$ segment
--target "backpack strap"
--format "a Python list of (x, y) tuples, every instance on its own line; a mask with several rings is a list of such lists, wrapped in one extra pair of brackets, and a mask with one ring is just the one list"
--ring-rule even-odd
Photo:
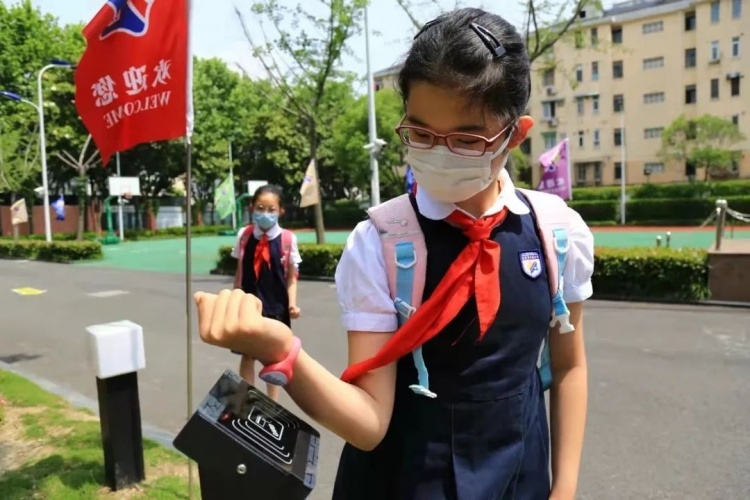
[[(281, 229), (281, 239), (282, 261), (284, 271), (284, 275), (285, 279), (287, 278), (291, 261), (291, 254), (293, 242), (293, 233), (286, 229)], [(299, 274), (296, 271), (295, 274)]]
[[(424, 291), (427, 252), (424, 237), (408, 193), (369, 209), (368, 214), (373, 225), (377, 229), (381, 239), (390, 294), (397, 312), (399, 326), (403, 325), (421, 304)], [(437, 395), (429, 390), (429, 377), (420, 346), (412, 352), (414, 361), (418, 374), (418, 384), (409, 386), (415, 393), (433, 398)]]
[(254, 227), (252, 224), (245, 227), (237, 243), (239, 247), (237, 267), (236, 277), (234, 285), (235, 288), (239, 288), (242, 286), (243, 270), (243, 264), (244, 256), (249, 239), (253, 233)]
[[(535, 215), (538, 232), (544, 248), (548, 272), (548, 278), (552, 300), (552, 306), (550, 328), (560, 325), (559, 333), (568, 333), (575, 330), (569, 320), (570, 314), (563, 297), (563, 274), (567, 260), (569, 245), (568, 231), (572, 221), (572, 212), (564, 201), (556, 195), (517, 188), (526, 197)], [(552, 381), (549, 347), (549, 331), (548, 333), (541, 354), (538, 370), (544, 391), (550, 388)]]

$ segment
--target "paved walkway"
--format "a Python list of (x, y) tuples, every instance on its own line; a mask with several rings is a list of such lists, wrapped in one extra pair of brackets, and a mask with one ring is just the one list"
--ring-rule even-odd
[[(590, 369), (590, 407), (579, 500), (677, 499), (750, 499), (750, 325), (748, 310), (592, 302), (588, 305), (586, 335)], [(86, 365), (85, 326), (127, 318), (144, 326), (148, 368), (139, 375), (144, 421), (175, 433), (185, 420), (185, 315), (183, 277), (177, 274), (117, 270), (27, 262), (0, 261), (0, 360), (92, 398), (96, 397), (94, 377)], [(341, 373), (346, 363), (346, 341), (338, 320), (338, 309), (332, 284), (303, 282), (299, 290), (303, 317), (294, 327), (308, 351), (336, 374)], [(202, 344), (193, 336), (195, 396), (196, 405), (225, 368), (236, 368), (238, 358), (231, 353)], [(323, 431), (319, 485), (311, 499), (330, 499), (341, 440)], [(229, 285), (225, 278), (196, 276), (194, 288), (213, 291)], [(29, 287), (47, 291), (41, 295), (21, 296), (11, 292), (10, 288)], [(294, 411), (299, 411), (284, 393), (282, 402)]]

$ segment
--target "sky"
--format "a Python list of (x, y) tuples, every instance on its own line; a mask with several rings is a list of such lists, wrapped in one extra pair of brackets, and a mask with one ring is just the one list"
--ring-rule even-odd
[[(234, 67), (239, 63), (253, 76), (263, 76), (262, 66), (252, 57), (249, 45), (245, 38), (234, 10), (235, 6), (240, 7), (251, 29), (261, 38), (260, 29), (249, 10), (254, 0), (193, 0), (192, 41), (194, 54), (202, 58), (219, 57)], [(371, 36), (371, 67), (373, 72), (386, 68), (398, 62), (408, 48), (408, 44), (415, 32), (413, 27), (406, 15), (402, 13), (395, 0), (373, 0), (369, 12), (369, 21)], [(33, 4), (44, 12), (57, 16), (62, 23), (88, 22), (104, 4), (106, 0), (32, 0)], [(343, 59), (343, 68), (360, 75), (363, 82), (366, 75), (366, 48), (364, 35), (350, 39), (349, 46), (354, 54)], [(523, 20), (523, 11), (516, 0), (493, 0), (496, 5), (503, 4), (502, 15), (518, 26)], [(423, 22), (432, 18), (437, 11), (433, 8), (422, 10), (419, 19)], [(295, 6), (300, 0), (281, 0), (281, 4)], [(449, 8), (455, 4), (454, 0), (443, 0), (441, 4)], [(322, 5), (318, 1), (304, 0), (303, 4)], [(478, 6), (479, 2), (463, 2)]]

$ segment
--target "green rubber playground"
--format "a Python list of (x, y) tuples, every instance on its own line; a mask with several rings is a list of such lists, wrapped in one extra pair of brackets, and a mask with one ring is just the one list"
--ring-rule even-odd
[[(104, 260), (83, 262), (75, 265), (122, 269), (178, 273), (184, 272), (186, 247), (185, 239), (177, 239), (125, 242), (115, 245), (104, 245)], [(605, 228), (593, 228), (597, 247), (656, 247), (657, 236), (661, 236), (662, 247), (666, 245), (667, 232), (671, 233), (669, 239), (669, 246), (673, 248), (708, 248), (714, 240), (715, 234), (712, 228), (694, 228), (676, 227), (672, 228), (607, 227)], [(191, 246), (192, 258), (192, 272), (197, 275), (206, 275), (215, 267), (220, 247), (234, 244), (235, 236), (202, 236), (193, 238)], [(348, 236), (349, 231), (331, 231), (326, 233), (326, 243), (343, 244)], [(727, 228), (726, 238), (750, 239), (750, 229), (744, 228)], [(315, 233), (311, 231), (297, 231), (297, 237), (300, 244), (315, 243)]]

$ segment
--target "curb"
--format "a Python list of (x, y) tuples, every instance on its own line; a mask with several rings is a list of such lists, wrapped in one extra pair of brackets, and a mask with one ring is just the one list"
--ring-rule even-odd
[(653, 298), (623, 297), (604, 295), (598, 295), (595, 293), (590, 300), (617, 302), (646, 303), (653, 304), (676, 305), (688, 305), (706, 307), (715, 307), (734, 308), (741, 309), (745, 308), (750, 309), (750, 302), (738, 302), (711, 300), (684, 300)]
[[(82, 408), (90, 411), (98, 417), (99, 413), (98, 402), (82, 394), (62, 386), (43, 378), (25, 371), (17, 369), (4, 362), (0, 361), (0, 369), (14, 374), (24, 378), (39, 386), (43, 389), (62, 398), (76, 408)], [(144, 437), (156, 442), (167, 449), (180, 453), (172, 443), (175, 437), (172, 433), (153, 426), (145, 422), (142, 422), (142, 428)]]

